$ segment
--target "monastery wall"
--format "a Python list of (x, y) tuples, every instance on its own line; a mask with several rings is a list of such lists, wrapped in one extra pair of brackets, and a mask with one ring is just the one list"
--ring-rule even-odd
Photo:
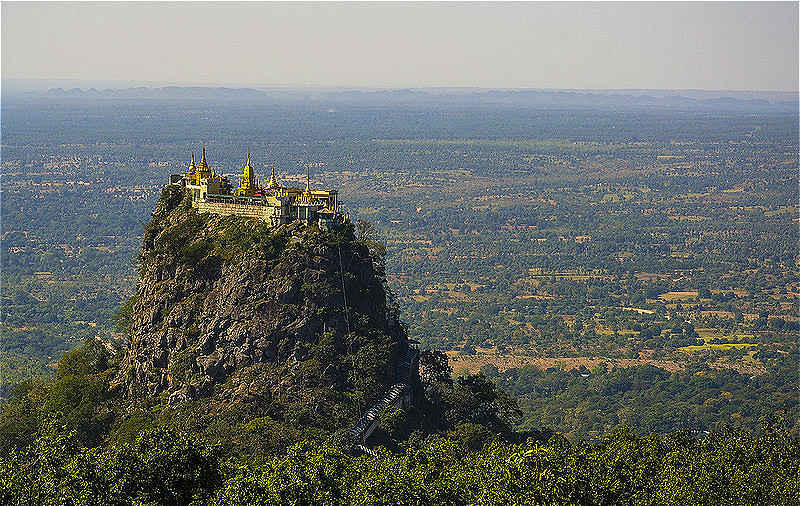
[(267, 206), (262, 206), (238, 204), (219, 203), (200, 201), (192, 204), (197, 208), (198, 212), (208, 212), (225, 216), (236, 215), (261, 219), (268, 222), (273, 215), (273, 207)]

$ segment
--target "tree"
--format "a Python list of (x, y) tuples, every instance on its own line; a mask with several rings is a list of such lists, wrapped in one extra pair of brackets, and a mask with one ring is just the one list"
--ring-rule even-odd
[(357, 239), (362, 242), (365, 242), (373, 239), (374, 231), (375, 231), (374, 226), (371, 222), (361, 219), (356, 220)]
[(440, 351), (434, 350), (423, 350), (419, 356), (419, 375), (423, 385), (428, 386), (438, 382), (452, 383), (452, 375), (453, 371), (450, 365), (446, 354)]

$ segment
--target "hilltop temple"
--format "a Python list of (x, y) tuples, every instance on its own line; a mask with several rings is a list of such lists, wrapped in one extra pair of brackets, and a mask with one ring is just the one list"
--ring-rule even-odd
[(279, 184), (273, 167), (269, 182), (264, 186), (257, 180), (248, 153), (242, 177), (237, 187), (233, 188), (226, 176), (217, 173), (208, 165), (204, 147), (199, 165), (195, 165), (194, 153), (185, 173), (170, 175), (170, 184), (180, 186), (191, 193), (192, 206), (200, 212), (208, 212), (224, 216), (235, 215), (261, 219), (275, 226), (286, 224), (298, 220), (304, 220), (309, 223), (318, 223), (320, 227), (326, 229), (342, 221), (343, 217), (339, 212), (338, 192), (334, 190), (312, 190), (310, 183), (310, 166), (307, 166), (306, 188), (286, 187)]

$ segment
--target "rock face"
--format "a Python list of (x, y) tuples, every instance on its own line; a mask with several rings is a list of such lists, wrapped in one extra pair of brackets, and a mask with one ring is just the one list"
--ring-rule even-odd
[[(367, 243), (356, 241), (349, 223), (337, 230), (322, 233), (317, 227), (298, 223), (276, 229), (251, 219), (196, 214), (179, 188), (165, 188), (145, 232), (140, 258), (138, 291), (120, 314), (128, 332), (128, 346), (121, 369), (119, 382), (131, 398), (163, 395), (171, 403), (214, 395), (216, 385), (224, 384), (233, 374), (261, 364), (272, 364), (286, 368), (304, 359), (310, 347), (326, 334), (339, 358), (353, 351), (353, 335), (378, 336), (390, 343), (395, 357), (406, 344), (406, 336), (395, 311), (389, 308), (380, 258), (371, 254)], [(246, 395), (253, 385), (239, 384), (233, 388), (237, 395)], [(391, 381), (389, 370), (385, 381)]]

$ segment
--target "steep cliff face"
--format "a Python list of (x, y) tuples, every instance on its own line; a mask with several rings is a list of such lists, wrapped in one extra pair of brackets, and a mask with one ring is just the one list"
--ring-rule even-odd
[(300, 396), (312, 390), (359, 391), (358, 397), (366, 403), (394, 379), (394, 363), (406, 344), (406, 336), (396, 313), (388, 303), (380, 257), (370, 253), (369, 243), (357, 241), (349, 224), (336, 231), (322, 232), (317, 227), (298, 223), (276, 229), (254, 220), (195, 213), (180, 188), (166, 187), (145, 230), (141, 253), (137, 294), (123, 308), (120, 318), (128, 334), (128, 345), (118, 381), (131, 399), (160, 397), (171, 404), (185, 400), (210, 397), (229, 400), (255, 398), (274, 399), (286, 394)]

